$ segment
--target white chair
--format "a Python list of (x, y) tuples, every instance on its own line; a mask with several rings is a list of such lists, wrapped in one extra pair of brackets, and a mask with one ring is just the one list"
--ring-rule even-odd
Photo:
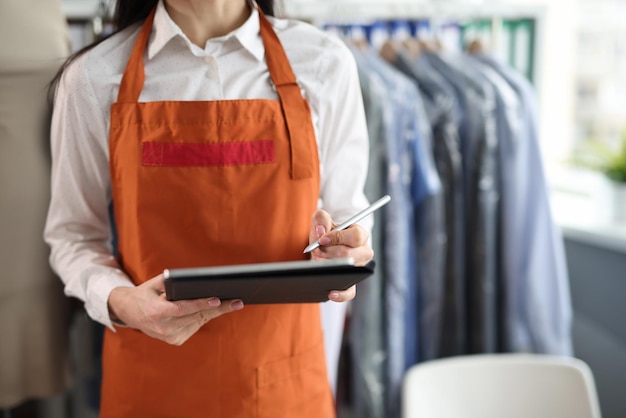
[(431, 361), (415, 365), (407, 371), (403, 384), (402, 407), (402, 418), (601, 418), (600, 410), (591, 369), (582, 361), (574, 358), (528, 354), (495, 354), (463, 356)]

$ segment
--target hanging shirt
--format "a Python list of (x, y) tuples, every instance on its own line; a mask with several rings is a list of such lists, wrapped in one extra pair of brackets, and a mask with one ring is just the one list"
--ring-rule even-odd
[[(59, 98), (55, 104), (52, 127), (52, 150), (55, 162), (52, 174), (53, 193), (44, 238), (52, 246), (51, 263), (65, 283), (65, 292), (84, 301), (87, 312), (96, 321), (111, 327), (106, 301), (113, 287), (133, 285), (112, 256), (110, 219), (108, 209), (111, 199), (108, 153), (109, 114), (111, 104), (116, 100), (122, 74), (140, 27), (136, 24), (113, 36), (76, 60), (66, 71), (59, 85)], [(349, 51), (341, 41), (303, 22), (269, 18), (283, 46), (305, 96), (309, 102), (317, 140), (321, 173), (320, 205), (331, 214), (335, 222), (341, 222), (368, 204), (362, 191), (367, 172), (368, 138), (356, 65)], [(259, 33), (259, 20), (256, 8), (241, 27), (227, 35), (208, 40), (203, 48), (192, 44), (170, 17), (160, 1), (154, 20), (154, 25), (145, 56), (146, 82), (139, 101), (184, 100), (229, 100), (254, 98), (277, 99), (264, 59), (264, 48)], [(75, 88), (69, 91), (65, 82), (70, 78)], [(367, 229), (372, 223), (371, 217), (361, 222)]]
[[(385, 257), (376, 257), (376, 270), (371, 277), (359, 284), (358, 296), (351, 305), (350, 325), (347, 329), (351, 348), (351, 396), (353, 408), (353, 415), (362, 418), (386, 418), (385, 387), (385, 364), (386, 352), (384, 326), (385, 310), (384, 297), (384, 273), (387, 269)], [(388, 91), (379, 75), (368, 69), (365, 63), (362, 50), (355, 46), (348, 44), (356, 58), (364, 101), (370, 142), (370, 160), (365, 192), (370, 202), (387, 193), (387, 171), (388, 165), (385, 138), (385, 120), (389, 120), (388, 116), (391, 111), (389, 104)], [(372, 234), (372, 247), (375, 254), (384, 254), (384, 237), (385, 211), (379, 211), (374, 214), (376, 220)]]
[(417, 289), (416, 240), (415, 235), (414, 210), (422, 201), (440, 189), (440, 182), (432, 160), (429, 127), (420, 99), (418, 90), (409, 79), (386, 62), (371, 48), (364, 53), (359, 63), (378, 75), (388, 91), (388, 100), (383, 118), (386, 156), (388, 161), (387, 172), (387, 191), (393, 198), (385, 210), (385, 295), (386, 311), (385, 330), (388, 353), (387, 364), (388, 418), (398, 417), (401, 385), (405, 370), (417, 361), (418, 331), (417, 305), (418, 301)]
[(394, 66), (416, 82), (425, 105), (425, 109), (433, 132), (433, 156), (442, 185), (441, 193), (432, 195), (417, 211), (416, 216), (420, 271), (419, 279), (420, 295), (420, 361), (430, 360), (438, 357), (442, 343), (441, 336), (444, 331), (450, 336), (460, 329), (454, 326), (461, 314), (457, 311), (463, 305), (456, 302), (464, 296), (458, 293), (465, 275), (464, 260), (464, 229), (463, 184), (457, 127), (454, 94), (441, 76), (431, 68), (425, 60), (413, 59), (403, 52), (397, 54)]
[(501, 158), (505, 172), (503, 193), (504, 215), (504, 265), (509, 285), (506, 292), (507, 350), (544, 353), (559, 355), (572, 355), (571, 327), (572, 317), (571, 297), (562, 236), (555, 223), (551, 212), (547, 182), (544, 173), (538, 137), (536, 97), (532, 86), (527, 79), (501, 62), (482, 54), (475, 58), (498, 73), (519, 96), (521, 119), (511, 130), (515, 135), (501, 145)]
[[(444, 331), (444, 344), (442, 348), (442, 355), (493, 352), (497, 350), (497, 319), (496, 315), (498, 271), (498, 211), (499, 187), (496, 126), (496, 103), (493, 88), (477, 71), (466, 64), (462, 56), (454, 54), (437, 54), (426, 52), (420, 55), (420, 59), (426, 59), (453, 87), (462, 110), (459, 130), (464, 177), (464, 196), (466, 223), (466, 252), (466, 282), (461, 293), (466, 295), (465, 308), (454, 308), (454, 312), (465, 312), (467, 328), (465, 332), (466, 342), (451, 340), (451, 345), (445, 344), (446, 336)], [(457, 341), (463, 344), (457, 346)]]

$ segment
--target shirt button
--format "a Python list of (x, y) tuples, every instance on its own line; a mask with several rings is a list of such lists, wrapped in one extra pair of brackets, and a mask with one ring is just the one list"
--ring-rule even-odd
[(217, 65), (214, 61), (209, 66), (208, 64), (207, 72), (206, 70), (205, 76), (210, 79), (218, 78), (219, 76)]

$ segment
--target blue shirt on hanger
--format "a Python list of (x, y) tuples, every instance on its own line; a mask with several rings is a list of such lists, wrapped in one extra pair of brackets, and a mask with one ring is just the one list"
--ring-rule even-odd
[(476, 59), (496, 71), (519, 96), (522, 118), (513, 128), (513, 136), (502, 144), (501, 157), (505, 173), (506, 186), (503, 192), (505, 243), (505, 267), (510, 286), (507, 292), (508, 307), (507, 311), (509, 351), (527, 351), (560, 355), (572, 355), (571, 331), (572, 311), (564, 247), (562, 236), (555, 224), (550, 207), (549, 193), (542, 160), (538, 137), (536, 97), (532, 86), (528, 80), (511, 68), (487, 55), (476, 55)]
[(386, 337), (388, 348), (388, 418), (399, 416), (400, 391), (404, 373), (409, 366), (417, 361), (417, 343), (418, 328), (416, 283), (417, 279), (414, 213), (415, 206), (429, 195), (438, 191), (440, 187), (439, 179), (433, 163), (429, 140), (423, 136), (431, 132), (425, 117), (416, 103), (420, 95), (413, 83), (383, 60), (375, 50), (364, 51), (361, 64), (377, 74), (385, 84), (388, 94), (384, 123), (388, 163), (387, 182), (388, 192), (393, 198), (386, 208), (385, 233), (385, 269)]

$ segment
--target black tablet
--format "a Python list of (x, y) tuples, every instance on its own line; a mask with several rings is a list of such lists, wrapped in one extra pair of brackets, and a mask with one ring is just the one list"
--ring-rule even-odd
[(246, 304), (303, 303), (313, 303), (327, 301), (329, 290), (344, 290), (373, 274), (375, 266), (374, 260), (363, 266), (355, 266), (352, 258), (342, 258), (340, 259), (296, 261), (196, 268), (168, 269), (164, 270), (166, 298), (172, 300), (217, 297), (223, 300), (240, 299)]

